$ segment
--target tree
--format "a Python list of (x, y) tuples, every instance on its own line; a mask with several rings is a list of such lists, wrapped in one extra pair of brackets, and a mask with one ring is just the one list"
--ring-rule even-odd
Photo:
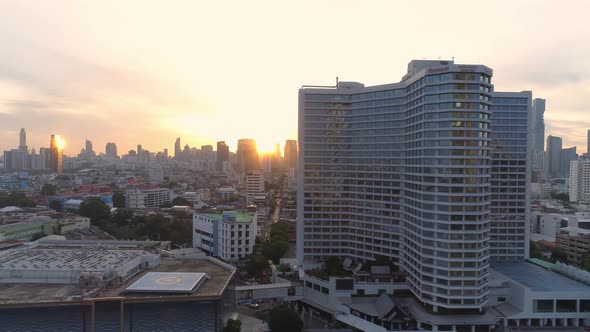
[(529, 242), (530, 250), (530, 257), (532, 258), (543, 259), (542, 253), (539, 244), (533, 241), (531, 241)]
[(267, 258), (263, 256), (259, 255), (251, 255), (246, 265), (247, 270), (250, 275), (255, 275), (259, 274), (263, 271), (269, 267)]
[(240, 332), (241, 330), (241, 321), (236, 319), (237, 320), (232, 319), (228, 319), (228, 320), (223, 330), (223, 332)]
[(8, 206), (27, 207), (32, 207), (36, 206), (36, 202), (28, 198), (24, 193), (18, 192), (12, 192), (8, 194), (0, 192), (0, 208)]
[(47, 183), (43, 185), (41, 190), (41, 194), (45, 196), (51, 196), (55, 195), (57, 191), (57, 187), (55, 185), (48, 183)]
[(163, 208), (169, 208), (173, 207), (173, 203), (169, 201), (166, 201), (162, 203), (160, 207)]
[(82, 202), (80, 205), (80, 215), (90, 218), (93, 223), (99, 220), (108, 219), (110, 215), (110, 209), (108, 205), (101, 199), (97, 197), (90, 197)]
[(297, 313), (284, 304), (282, 304), (270, 310), (269, 315), (269, 325), (270, 329), (274, 332), (299, 332), (303, 330), (304, 323)]
[(262, 253), (267, 259), (272, 260), (275, 264), (279, 263), (281, 257), (285, 254), (288, 249), (288, 242), (281, 240), (273, 240), (263, 243)]
[(338, 275), (342, 273), (343, 271), (343, 266), (339, 258), (335, 256), (329, 256), (325, 261), (325, 266), (326, 272), (330, 275)]
[(50, 209), (60, 212), (62, 208), (62, 206), (60, 200), (56, 199), (54, 199), (50, 201), (49, 206)]
[(177, 197), (173, 199), (172, 203), (173, 205), (182, 206), (191, 206), (192, 204), (186, 199), (182, 197)]
[(125, 196), (123, 192), (121, 191), (115, 191), (112, 196), (113, 206), (113, 207), (118, 208), (125, 208)]

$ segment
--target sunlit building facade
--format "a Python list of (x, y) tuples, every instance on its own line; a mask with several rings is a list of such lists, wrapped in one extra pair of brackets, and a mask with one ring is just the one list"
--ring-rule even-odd
[[(525, 181), (529, 175), (527, 146), (528, 136), (527, 124), (531, 103), (531, 92), (495, 94), (491, 83), (492, 69), (482, 65), (456, 65), (451, 61), (414, 61), (408, 65), (408, 72), (399, 83), (367, 87), (357, 82), (341, 82), (333, 87), (304, 86), (299, 93), (299, 152), (297, 257), (300, 264), (319, 262), (331, 255), (361, 261), (372, 260), (381, 255), (391, 257), (408, 273), (408, 287), (420, 301), (434, 309), (482, 309), (487, 301), (489, 260), (522, 260), (528, 255), (525, 249), (527, 224), (528, 192)], [(501, 139), (493, 130), (509, 135), (510, 139)], [(494, 115), (495, 106), (498, 111), (496, 123)], [(500, 104), (494, 105), (496, 96)]]

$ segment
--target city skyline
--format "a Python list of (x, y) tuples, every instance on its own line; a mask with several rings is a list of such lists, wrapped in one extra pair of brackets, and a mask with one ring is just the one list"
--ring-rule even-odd
[[(83, 148), (86, 138), (92, 140), (97, 151), (108, 142), (116, 142), (121, 152), (133, 149), (138, 144), (151, 151), (173, 150), (174, 139), (179, 136), (191, 146), (212, 145), (223, 139), (234, 152), (239, 138), (254, 138), (260, 151), (273, 151), (275, 144), (296, 138), (297, 99), (293, 92), (306, 82), (333, 85), (337, 75), (343, 81), (355, 79), (373, 85), (392, 81), (401, 76), (409, 59), (451, 59), (464, 63), (484, 63), (505, 74), (494, 82), (508, 91), (523, 89), (533, 91), (547, 100), (545, 135), (562, 136), (565, 146), (577, 146), (579, 154), (583, 154), (590, 122), (584, 116), (590, 107), (588, 80), (590, 76), (590, 45), (582, 42), (590, 32), (585, 22), (585, 3), (580, 1), (557, 7), (548, 2), (496, 2), (485, 7), (485, 15), (473, 15), (471, 2), (453, 1), (451, 12), (447, 3), (405, 4), (378, 2), (371, 6), (325, 2), (311, 7), (299, 3), (280, 7), (266, 2), (239, 4), (230, 13), (220, 4), (201, 5), (190, 2), (157, 5), (131, 1), (123, 3), (105, 1), (88, 4), (69, 2), (25, 2), (4, 3), (0, 19), (0, 40), (12, 47), (6, 48), (0, 68), (0, 150), (18, 147), (18, 129), (27, 127), (29, 147), (45, 146), (49, 133), (60, 134), (66, 141), (64, 154), (75, 155)], [(417, 19), (406, 13), (420, 13), (421, 29), (407, 30)], [(556, 29), (546, 21), (557, 23), (561, 29)], [(342, 45), (355, 44), (342, 52)], [(495, 28), (500, 19), (503, 29)], [(338, 33), (327, 33), (336, 26)], [(299, 17), (307, 17), (303, 26)]]

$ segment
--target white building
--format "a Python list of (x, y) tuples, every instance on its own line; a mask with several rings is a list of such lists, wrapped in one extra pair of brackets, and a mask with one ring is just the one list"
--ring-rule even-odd
[(161, 207), (164, 202), (172, 202), (172, 190), (165, 188), (158, 188), (154, 189), (143, 190), (137, 189), (126, 192), (126, 207), (132, 209), (155, 208)]
[(232, 261), (247, 257), (251, 254), (254, 247), (257, 230), (257, 213), (245, 213), (233, 211), (225, 211), (222, 213), (193, 213), (193, 247), (201, 249), (211, 255), (228, 261)]
[(590, 204), (590, 160), (586, 159), (579, 159), (577, 160), (572, 160), (570, 163), (569, 192), (569, 198), (570, 202), (576, 202), (582, 204)]
[(379, 255), (390, 257), (408, 273), (407, 282), (410, 290), (421, 303), (432, 310), (485, 310), (489, 292), (487, 285), (490, 261), (521, 261), (528, 257), (528, 239), (530, 200), (527, 184), (531, 178), (528, 120), (532, 105), (532, 92), (495, 92), (491, 80), (493, 70), (483, 65), (458, 65), (451, 61), (414, 60), (409, 63), (407, 73), (399, 83), (370, 86), (355, 82), (340, 82), (334, 87), (304, 87), (299, 90), (299, 161), (297, 197), (297, 257), (299, 265), (313, 264), (332, 256), (363, 262), (373, 260)]
[(265, 178), (264, 177), (264, 172), (260, 170), (257, 170), (246, 173), (246, 204), (254, 204), (255, 201), (260, 199), (260, 197), (265, 198), (264, 185)]

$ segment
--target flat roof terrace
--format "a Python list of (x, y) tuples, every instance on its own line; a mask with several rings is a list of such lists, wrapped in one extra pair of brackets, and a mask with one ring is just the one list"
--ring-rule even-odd
[[(82, 296), (86, 290), (82, 289), (79, 285), (31, 283), (0, 284), (0, 307), (22, 307), (68, 305), (88, 305), (90, 301), (115, 300), (123, 299), (125, 303), (151, 302), (213, 300), (221, 298), (226, 287), (234, 272), (209, 259), (182, 260), (168, 257), (160, 257), (160, 264), (156, 269), (143, 271), (115, 287), (103, 289), (92, 298), (83, 298)], [(195, 291), (189, 294), (174, 294), (160, 293), (156, 294), (144, 293), (124, 293), (124, 290), (149, 272), (194, 272), (205, 273), (211, 277), (203, 282)]]
[(581, 292), (590, 294), (590, 287), (567, 277), (534, 264), (525, 262), (507, 262), (503, 263), (492, 263), (491, 268), (513, 280), (534, 291), (541, 292)]

